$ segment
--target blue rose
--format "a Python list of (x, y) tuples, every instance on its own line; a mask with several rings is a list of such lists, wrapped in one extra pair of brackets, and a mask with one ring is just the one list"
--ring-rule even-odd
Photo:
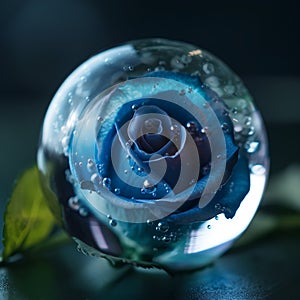
[[(188, 86), (190, 90), (199, 94), (205, 99), (217, 118), (216, 126), (222, 129), (225, 142), (225, 152), (219, 154), (217, 159), (226, 159), (222, 178), (217, 190), (212, 191), (213, 195), (207, 205), (202, 207), (198, 205), (209, 180), (214, 180), (215, 173), (211, 174), (212, 152), (208, 131), (210, 128), (204, 128), (190, 110), (185, 109), (184, 105), (179, 105), (173, 102), (150, 97), (137, 99), (125, 103), (118, 109), (106, 130), (106, 136), (101, 142), (101, 148), (96, 141), (96, 161), (99, 173), (103, 179), (103, 185), (121, 199), (128, 202), (143, 203), (159, 201), (165, 197), (183, 197), (180, 205), (166, 215), (165, 220), (181, 224), (207, 220), (221, 213), (228, 218), (233, 218), (241, 202), (249, 191), (250, 184), (247, 159), (241, 155), (239, 147), (234, 143), (233, 125), (224, 102), (211, 90), (200, 82), (199, 77), (185, 74), (163, 71), (149, 73), (141, 78), (147, 77), (173, 80)], [(182, 163), (189, 166), (191, 172), (182, 175)], [(104, 135), (99, 131), (98, 140)], [(125, 180), (121, 175), (126, 172)], [(193, 177), (189, 177), (189, 173), (193, 173)], [(191, 192), (190, 185), (194, 186)], [(205, 108), (201, 110), (205, 113)]]
[(266, 140), (263, 123), (250, 95), (238, 77), (222, 62), (206, 51), (185, 43), (160, 39), (151, 39), (131, 42), (98, 54), (85, 62), (68, 77), (54, 97), (45, 117), (38, 153), (38, 164), (47, 201), (58, 220), (85, 253), (106, 258), (117, 263), (131, 263), (143, 266), (155, 266), (171, 271), (194, 269), (207, 264), (224, 252), (245, 229), (253, 217), (262, 195), (268, 168)]

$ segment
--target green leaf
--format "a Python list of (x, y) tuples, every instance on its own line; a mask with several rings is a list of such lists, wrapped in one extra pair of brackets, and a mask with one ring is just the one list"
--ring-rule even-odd
[(45, 201), (41, 187), (39, 177), (39, 172), (36, 166), (26, 171), (19, 179), (14, 189), (11, 197), (7, 204), (4, 216), (3, 241), (4, 249), (2, 255), (2, 260), (6, 260), (11, 256), (17, 253), (22, 253), (36, 245), (37, 245), (48, 237), (55, 226), (56, 222)]

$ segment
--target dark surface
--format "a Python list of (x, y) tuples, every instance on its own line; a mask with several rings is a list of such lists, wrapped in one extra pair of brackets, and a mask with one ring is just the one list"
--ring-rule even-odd
[(94, 299), (155, 299), (159, 300), (174, 299), (278, 299), (299, 299), (300, 265), (299, 255), (300, 251), (299, 239), (295, 240), (296, 234), (281, 233), (271, 238), (268, 238), (257, 243), (232, 250), (210, 266), (197, 272), (176, 275), (172, 277), (163, 272), (138, 269), (112, 269), (106, 261), (84, 256), (76, 251), (74, 245), (60, 248), (34, 258), (21, 261), (0, 269), (0, 291), (1, 299)]

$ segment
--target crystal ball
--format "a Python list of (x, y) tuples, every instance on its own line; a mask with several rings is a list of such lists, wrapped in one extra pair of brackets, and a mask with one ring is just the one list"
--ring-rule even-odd
[(169, 272), (185, 271), (203, 267), (224, 253), (245, 230), (253, 218), (262, 197), (268, 173), (267, 139), (262, 119), (247, 89), (240, 79), (227, 65), (210, 53), (191, 44), (163, 39), (147, 39), (134, 41), (109, 49), (90, 58), (76, 69), (63, 83), (54, 96), (45, 116), (37, 156), (38, 167), (46, 200), (61, 226), (69, 233), (83, 253), (106, 258), (114, 265), (130, 264), (138, 266), (162, 268)]

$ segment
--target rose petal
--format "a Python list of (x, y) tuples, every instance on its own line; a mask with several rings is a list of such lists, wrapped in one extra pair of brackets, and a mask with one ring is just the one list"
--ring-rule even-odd
[[(230, 179), (226, 184), (222, 186), (215, 196), (208, 205), (203, 208), (199, 208), (198, 205), (195, 205), (190, 209), (183, 212), (175, 213), (166, 218), (167, 220), (182, 224), (208, 220), (217, 215), (221, 213), (225, 214), (226, 218), (233, 218), (242, 201), (248, 192), (250, 187), (250, 179), (248, 169), (248, 161), (241, 156), (238, 161), (234, 167)], [(207, 182), (207, 176), (205, 180), (201, 181), (201, 186), (197, 187), (203, 189)], [(230, 191), (233, 182), (235, 187), (234, 193)]]
[[(182, 124), (186, 124), (193, 119), (193, 116), (174, 103), (153, 98), (144, 98), (125, 103), (118, 110), (115, 119), (113, 120), (115, 127), (113, 127), (104, 139), (102, 150), (98, 155), (98, 162), (103, 164), (103, 174), (113, 179), (112, 181), (121, 187), (122, 191), (120, 195), (124, 200), (131, 201), (161, 199), (166, 193), (162, 188), (164, 184), (170, 183), (169, 188), (174, 186), (179, 175), (179, 171), (181, 163), (180, 156), (167, 157), (163, 158), (158, 156), (154, 159), (150, 168), (149, 164), (152, 149), (156, 155), (161, 155), (164, 148), (170, 148), (170, 142), (166, 143), (162, 140), (156, 141), (159, 146), (163, 146), (156, 152), (157, 148), (153, 148), (151, 138), (142, 135), (143, 140), (139, 141), (144, 149), (147, 147), (147, 152), (140, 149), (138, 143), (131, 145), (126, 145), (130, 139), (124, 125), (127, 121), (132, 119), (134, 114), (132, 107), (151, 106), (156, 106), (163, 111), (167, 112), (170, 117), (176, 119)], [(205, 98), (215, 113), (220, 123), (216, 124), (216, 128), (210, 128), (210, 130), (220, 130), (217, 126), (221, 126), (221, 124), (226, 124), (226, 130), (224, 130), (224, 135), (226, 147), (226, 153), (222, 153), (226, 160), (226, 168), (221, 186), (215, 197), (208, 205), (201, 209), (195, 204), (203, 192), (208, 180), (208, 175), (200, 174), (194, 191), (187, 201), (172, 218), (185, 222), (193, 222), (193, 220), (205, 220), (214, 216), (220, 213), (217, 208), (212, 207), (212, 203), (218, 201), (219, 204), (227, 207), (224, 212), (226, 217), (233, 217), (242, 200), (249, 189), (249, 179), (247, 162), (242, 163), (240, 158), (237, 164), (238, 156), (238, 147), (234, 144), (233, 129), (231, 120), (227, 113), (225, 104), (215, 93), (203, 85), (198, 77), (180, 73), (168, 72), (152, 72), (143, 77), (156, 77), (176, 80), (189, 86), (200, 95)], [(112, 144), (112, 140), (117, 134), (120, 144), (119, 154), (122, 158), (117, 168), (123, 169), (125, 167), (124, 156), (130, 154), (134, 161), (130, 165), (135, 170), (140, 167), (149, 173), (151, 168), (155, 170), (154, 163), (162, 160), (166, 161), (168, 166), (164, 180), (159, 181), (155, 197), (147, 195), (141, 195), (141, 189), (131, 186), (125, 182), (139, 182), (133, 176), (127, 176), (132, 179), (122, 182), (115, 170), (110, 165), (111, 156), (107, 153)], [(197, 146), (201, 162), (201, 171), (209, 166), (210, 159), (211, 161), (209, 140), (205, 134), (201, 136), (199, 132), (192, 137)], [(228, 184), (233, 181), (241, 182), (241, 189), (233, 195), (228, 196)], [(178, 191), (176, 198), (185, 200), (185, 189)], [(141, 133), (138, 123), (134, 125), (137, 131)], [(188, 149), (188, 143), (184, 142), (186, 149)], [(222, 174), (213, 174), (213, 176), (223, 176)], [(185, 152), (181, 149), (181, 156)], [(154, 140), (159, 137), (152, 136)], [(156, 176), (153, 171), (154, 181)], [(240, 171), (242, 176), (237, 175)], [(168, 96), (172, 93), (168, 91)], [(201, 129), (200, 124), (196, 124)], [(135, 199), (131, 200), (132, 195)], [(136, 130), (133, 130), (133, 136)], [(232, 172), (234, 167), (234, 175)]]

